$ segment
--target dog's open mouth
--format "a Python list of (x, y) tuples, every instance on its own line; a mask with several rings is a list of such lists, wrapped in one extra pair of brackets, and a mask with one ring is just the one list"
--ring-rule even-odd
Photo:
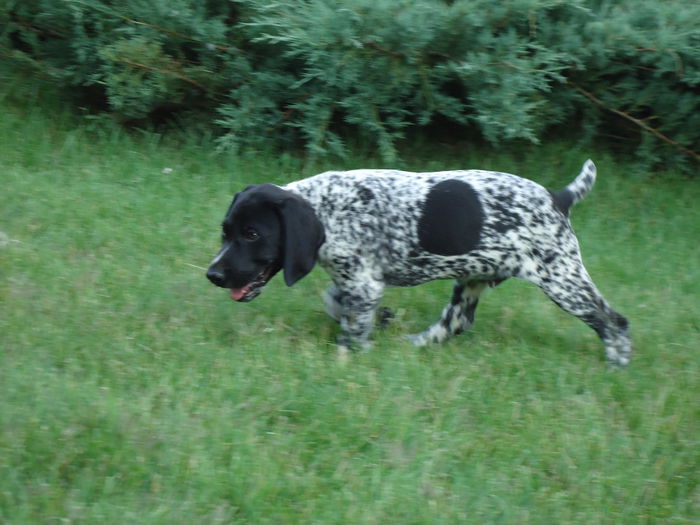
[(251, 282), (240, 288), (229, 288), (230, 296), (233, 300), (240, 302), (246, 302), (250, 301), (259, 295), (268, 281), (276, 271), (275, 266), (271, 265), (262, 272)]

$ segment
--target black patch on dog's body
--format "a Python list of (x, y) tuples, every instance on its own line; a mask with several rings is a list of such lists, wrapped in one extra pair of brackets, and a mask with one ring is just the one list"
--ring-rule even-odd
[(456, 180), (445, 180), (434, 185), (429, 192), (418, 225), (419, 244), (425, 251), (438, 255), (463, 255), (474, 249), (478, 245), (484, 220), (484, 213), (477, 194), (469, 184)]

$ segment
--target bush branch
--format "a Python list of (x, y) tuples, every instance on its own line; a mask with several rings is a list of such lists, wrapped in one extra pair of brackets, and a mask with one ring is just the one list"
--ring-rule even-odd
[(644, 130), (652, 134), (661, 140), (676, 147), (678, 149), (700, 161), (700, 154), (684, 146), (665, 135), (656, 129), (646, 124), (641, 120), (634, 117), (629, 114), (617, 109), (607, 106), (604, 102), (588, 91), (582, 88), (568, 79), (567, 83), (577, 91), (596, 104), (604, 109), (613, 113), (633, 123)]
[(204, 91), (208, 91), (207, 87), (195, 80), (178, 73), (171, 71), (161, 69), (124, 58), (117, 58), (116, 61), (123, 63), (135, 68), (159, 73), (173, 77), (195, 86)]

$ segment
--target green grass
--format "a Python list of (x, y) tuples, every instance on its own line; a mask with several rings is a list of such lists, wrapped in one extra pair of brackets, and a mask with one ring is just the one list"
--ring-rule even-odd
[(596, 160), (600, 176), (593, 193), (572, 212), (588, 269), (610, 302), (630, 319), (636, 352), (628, 370), (608, 371), (601, 344), (586, 326), (555, 308), (540, 291), (524, 282), (506, 282), (482, 300), (474, 330), (443, 346), (417, 352), (401, 338), (435, 320), (449, 295), (450, 283), (442, 282), (388, 292), (385, 303), (400, 314), (390, 329), (376, 333), (374, 350), (340, 364), (332, 344), (337, 329), (322, 311), (319, 296), (328, 280), (319, 269), (289, 290), (277, 278), (254, 303), (238, 305), (206, 281), (202, 269), (217, 250), (219, 222), (233, 193), (252, 182), (291, 180), (323, 169), (379, 166), (379, 162), (359, 158), (310, 167), (291, 156), (218, 157), (205, 137), (177, 143), (150, 133), (137, 138), (97, 122), (78, 122), (69, 114), (4, 102), (0, 104), (0, 409), (0, 523), (48, 523), (153, 524), (228, 523), (405, 524), (462, 523), (700, 523), (700, 213), (698, 180), (683, 180), (671, 173), (655, 178), (610, 155), (589, 153), (563, 143), (521, 152), (430, 150), (408, 155), (401, 168), (418, 170), (463, 167), (495, 168), (520, 173), (556, 189), (571, 181), (588, 154)]

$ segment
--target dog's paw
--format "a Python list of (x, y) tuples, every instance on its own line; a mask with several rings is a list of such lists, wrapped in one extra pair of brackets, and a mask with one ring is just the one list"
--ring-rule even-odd
[(337, 345), (337, 359), (339, 364), (343, 365), (347, 363), (349, 359), (350, 355), (350, 350), (347, 346), (341, 345)]
[(405, 336), (408, 341), (415, 347), (422, 347), (426, 346), (429, 342), (423, 333), (417, 334), (410, 334)]
[(632, 353), (632, 345), (630, 340), (626, 333), (624, 333), (612, 341), (607, 342), (605, 349), (607, 361), (610, 368), (624, 368), (629, 364)]
[(377, 310), (377, 324), (378, 328), (382, 329), (387, 328), (392, 321), (396, 318), (396, 314), (390, 309), (386, 307), (382, 307)]
[(620, 353), (612, 354), (608, 349), (607, 358), (608, 369), (621, 369), (626, 368), (630, 361), (630, 354), (622, 354)]

